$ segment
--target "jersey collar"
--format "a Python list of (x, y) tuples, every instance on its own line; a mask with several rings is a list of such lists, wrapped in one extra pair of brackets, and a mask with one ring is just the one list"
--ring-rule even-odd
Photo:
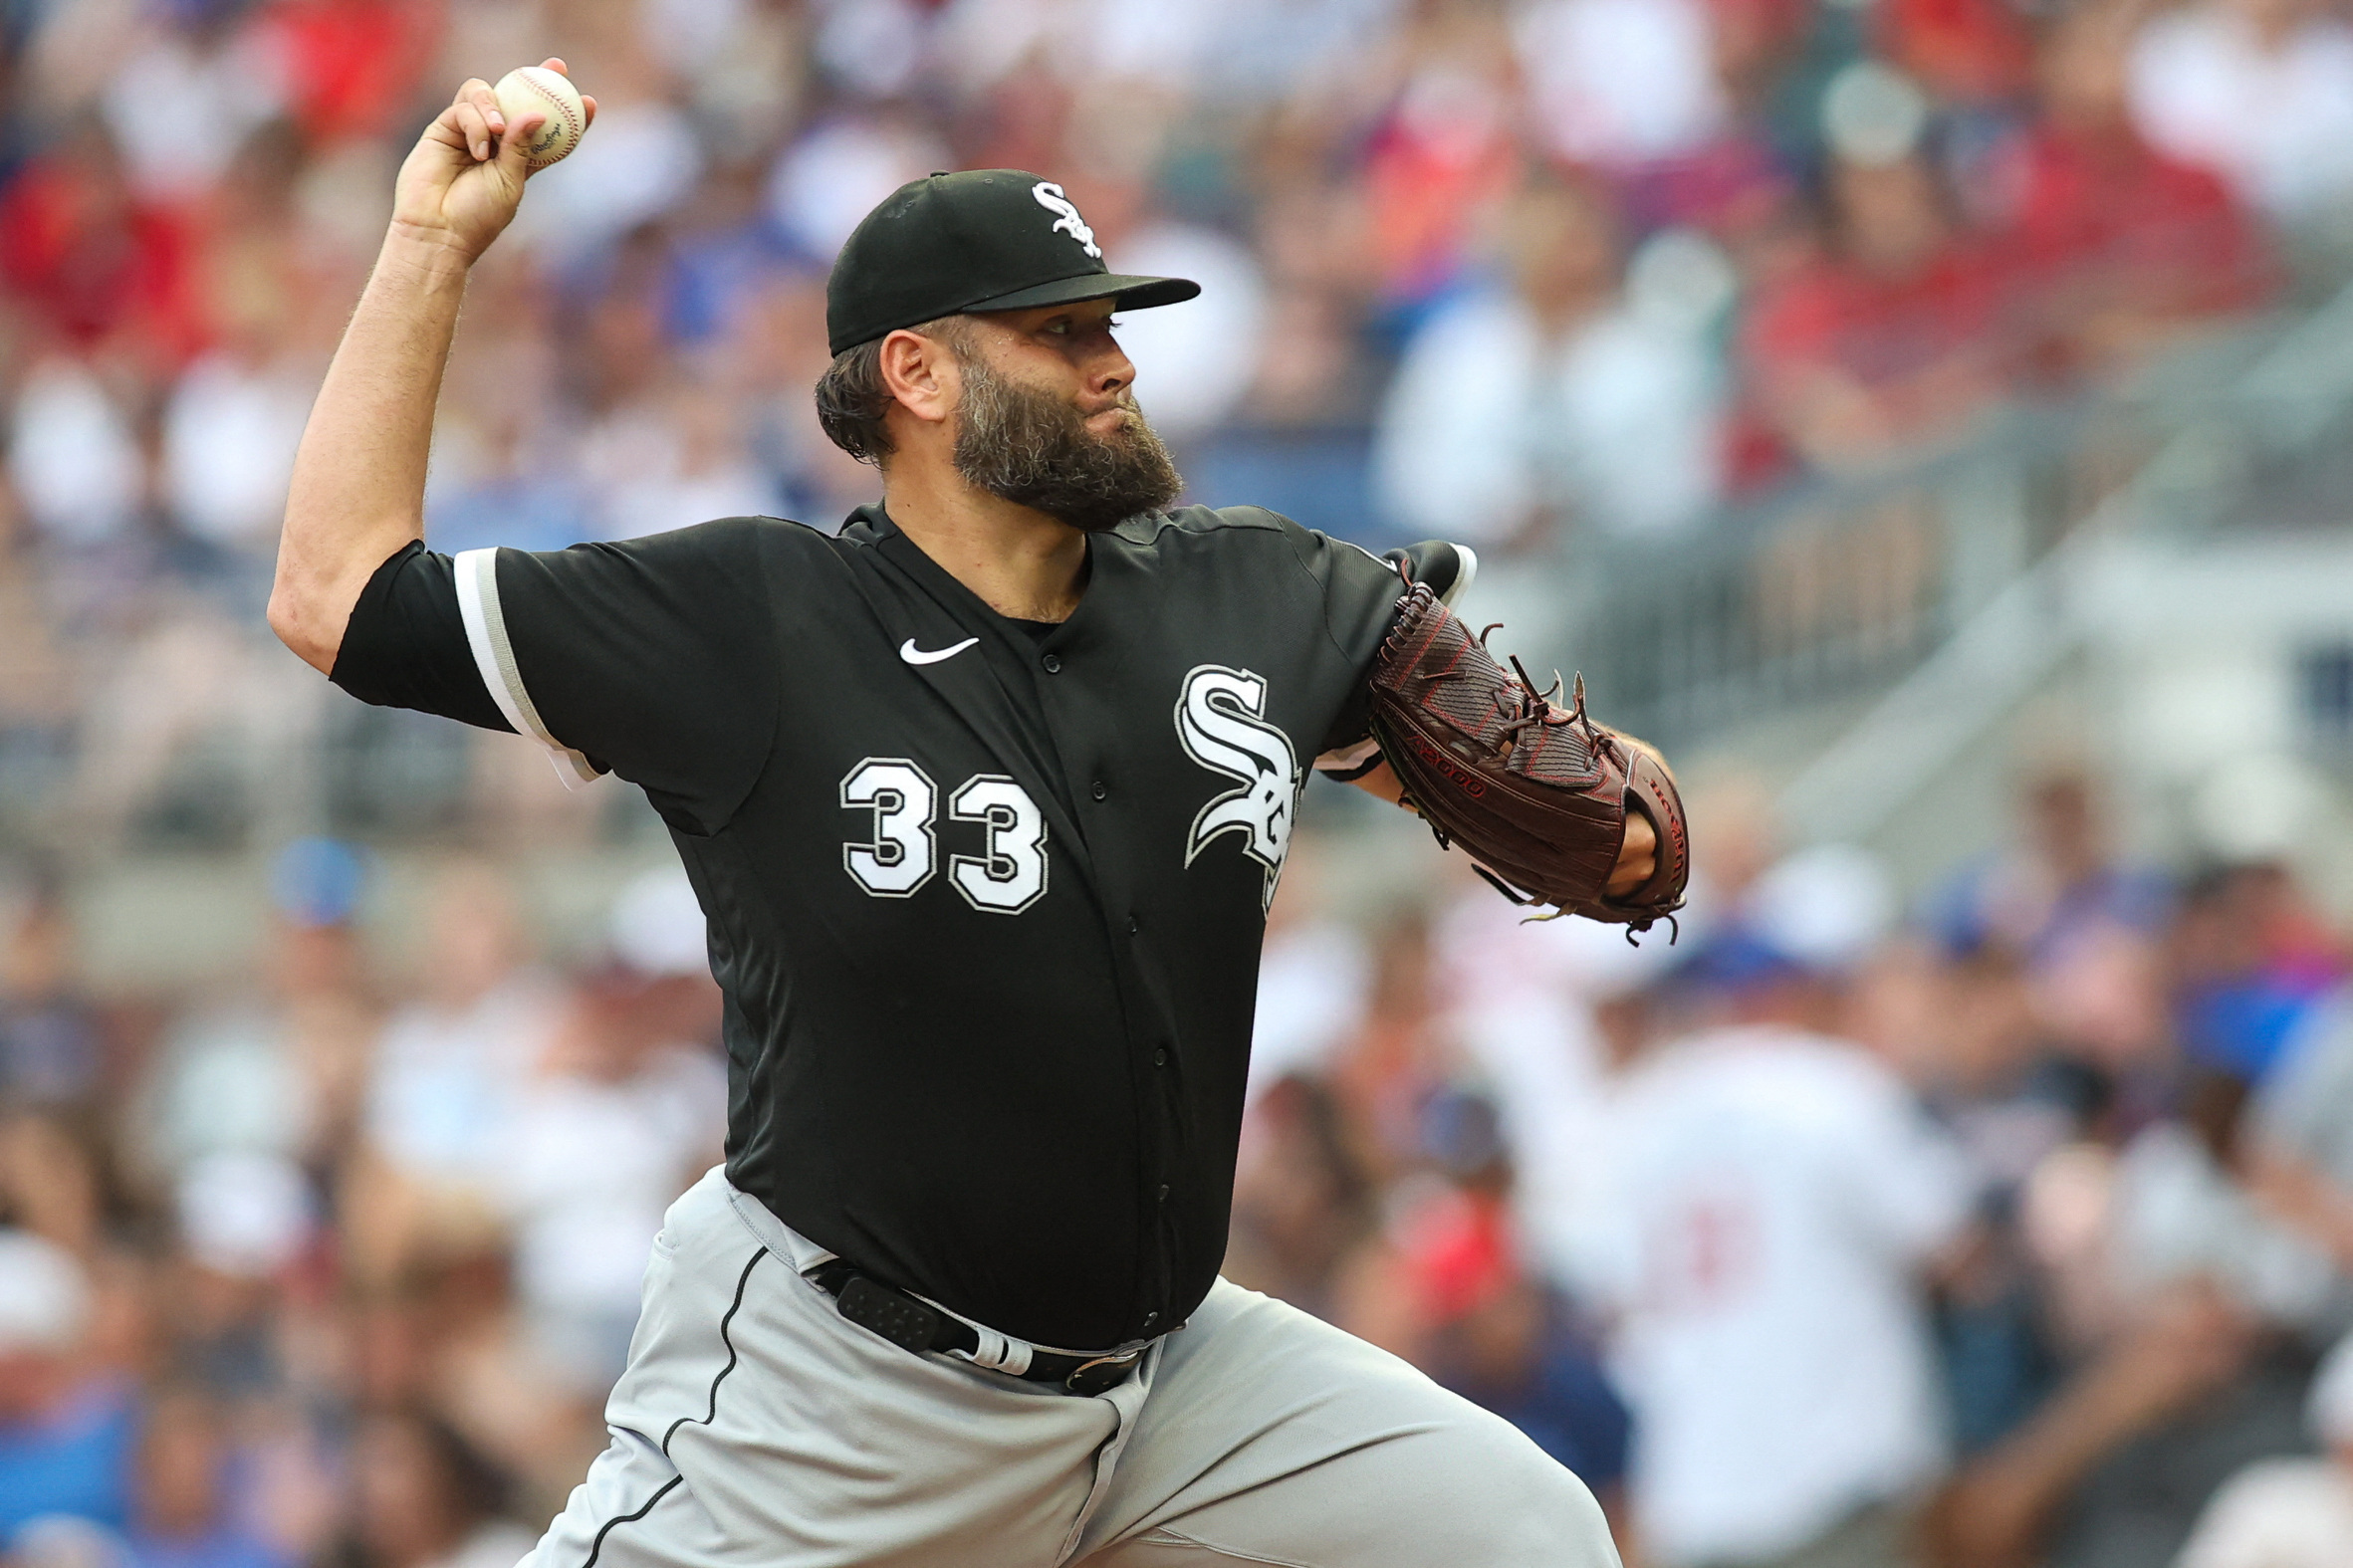
[(1025, 658), (1041, 648), (1057, 646), (1066, 640), (1072, 627), (1090, 619), (1088, 605), (1098, 597), (1104, 557), (1102, 542), (1113, 535), (1109, 532), (1088, 535), (1087, 578), (1072, 616), (1041, 643), (1019, 624), (1002, 615), (934, 560), (890, 519), (880, 502), (856, 507), (844, 521), (839, 537), (869, 547), (913, 576), (960, 619), (994, 633)]

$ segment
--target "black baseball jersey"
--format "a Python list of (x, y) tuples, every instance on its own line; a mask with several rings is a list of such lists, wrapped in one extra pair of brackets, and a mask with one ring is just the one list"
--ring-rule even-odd
[[(788, 1224), (866, 1270), (990, 1326), (1054, 1347), (1100, 1349), (1173, 1328), (1204, 1298), (1224, 1253), (1264, 922), (1309, 765), (1366, 735), (1367, 672), (1403, 589), (1395, 565), (1262, 510), (1187, 508), (1090, 536), (1086, 585), (1073, 616), (1051, 628), (1002, 618), (871, 507), (834, 537), (779, 520), (733, 519), (617, 544), (442, 557), (412, 545), (379, 567), (353, 610), (333, 678), (355, 696), (539, 736), (585, 773), (608, 770), (640, 785), (668, 824), (707, 915), (730, 1063), (728, 1176)], [(1468, 553), (1428, 544), (1406, 554), (1441, 591), (1467, 575)]]

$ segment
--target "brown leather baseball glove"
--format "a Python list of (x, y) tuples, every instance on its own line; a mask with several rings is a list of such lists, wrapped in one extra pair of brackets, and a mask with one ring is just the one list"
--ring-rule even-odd
[[(1373, 731), (1412, 807), (1431, 824), (1442, 845), (1458, 841), (1508, 898), (1642, 931), (1681, 908), (1688, 874), (1688, 834), (1674, 781), (1652, 751), (1587, 719), (1580, 676), (1569, 713), (1536, 692), (1523, 668), (1516, 679), (1425, 585), (1413, 585), (1378, 656), (1370, 685)], [(1622, 848), (1628, 810), (1641, 811), (1657, 832), (1656, 870), (1641, 888), (1613, 900), (1605, 892)]]

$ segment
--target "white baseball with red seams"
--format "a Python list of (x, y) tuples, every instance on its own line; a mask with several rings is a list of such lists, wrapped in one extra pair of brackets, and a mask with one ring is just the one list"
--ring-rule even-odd
[(522, 67), (508, 73), (492, 89), (499, 107), (511, 126), (528, 113), (542, 113), (547, 116), (526, 144), (527, 168), (535, 172), (560, 161), (574, 150), (587, 128), (587, 111), (579, 92), (563, 74), (544, 67)]

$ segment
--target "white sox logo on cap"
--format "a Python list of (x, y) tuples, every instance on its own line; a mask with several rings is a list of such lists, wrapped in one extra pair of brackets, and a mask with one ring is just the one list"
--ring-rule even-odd
[(1254, 672), (1204, 664), (1187, 673), (1174, 713), (1184, 751), (1199, 765), (1242, 782), (1241, 786), (1215, 796), (1198, 812), (1188, 837), (1187, 867), (1214, 838), (1231, 831), (1242, 835), (1246, 852), (1267, 867), (1263, 903), (1270, 906), (1286, 857), (1302, 779), (1290, 741), (1282, 730), (1264, 719), (1268, 682)]
[(1032, 195), (1041, 206), (1059, 215), (1058, 219), (1052, 226), (1052, 231), (1068, 233), (1090, 258), (1100, 259), (1102, 254), (1095, 241), (1093, 233), (1058, 182), (1041, 181), (1033, 186)]

